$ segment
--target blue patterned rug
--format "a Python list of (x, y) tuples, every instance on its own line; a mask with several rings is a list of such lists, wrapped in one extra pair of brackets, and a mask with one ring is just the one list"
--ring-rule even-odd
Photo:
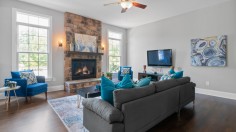
[(61, 98), (54, 99), (48, 100), (48, 102), (52, 108), (56, 113), (59, 117), (69, 132), (88, 132), (88, 131), (83, 125), (83, 107), (81, 103), (80, 108), (77, 107), (77, 95), (74, 96), (69, 96)]

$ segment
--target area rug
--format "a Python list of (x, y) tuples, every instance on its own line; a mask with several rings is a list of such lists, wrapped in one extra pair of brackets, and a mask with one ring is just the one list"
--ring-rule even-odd
[(82, 104), (80, 104), (80, 108), (77, 107), (77, 95), (73, 96), (69, 96), (61, 98), (54, 99), (48, 100), (48, 102), (52, 108), (56, 113), (59, 117), (69, 132), (88, 132), (88, 131), (83, 125), (83, 108)]

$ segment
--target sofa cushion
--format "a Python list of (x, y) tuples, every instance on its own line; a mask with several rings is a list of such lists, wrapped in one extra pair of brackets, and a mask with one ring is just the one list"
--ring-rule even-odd
[(134, 87), (134, 84), (129, 74), (126, 74), (122, 80), (123, 81), (121, 81), (116, 85), (116, 89), (117, 88), (129, 89)]
[(143, 87), (131, 89), (120, 89), (116, 90), (113, 92), (114, 100), (114, 106), (120, 110), (121, 110), (122, 104), (126, 103), (127, 102), (135, 100), (143, 97), (148, 96), (155, 93), (155, 86), (153, 84)]
[(177, 72), (173, 74), (173, 78), (178, 79), (183, 77), (183, 71), (178, 71), (180, 72)]
[(182, 77), (184, 78), (176, 79), (180, 86), (181, 85), (191, 82), (190, 81), (190, 77)]
[(84, 99), (82, 103), (84, 107), (92, 111), (97, 114), (105, 120), (109, 122), (109, 123), (118, 122), (122, 122), (124, 118), (122, 112), (114, 107), (110, 104), (107, 102), (100, 99), (92, 98), (86, 98), (88, 99)]
[(154, 84), (156, 88), (156, 92), (160, 92), (166, 90), (170, 88), (172, 88), (176, 86), (178, 86), (179, 83), (178, 83), (176, 79), (171, 79), (169, 80), (165, 80), (153, 83)]
[(106, 101), (113, 105), (113, 91), (115, 90), (115, 86), (113, 82), (109, 79), (103, 76), (101, 78), (101, 98)]
[(140, 79), (138, 83), (134, 85), (136, 86), (134, 87), (141, 87), (149, 85), (151, 81), (151, 77), (147, 77)]

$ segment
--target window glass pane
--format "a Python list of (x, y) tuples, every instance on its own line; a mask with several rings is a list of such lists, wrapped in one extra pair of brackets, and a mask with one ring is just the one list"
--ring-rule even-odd
[(49, 19), (47, 18), (39, 18), (39, 25), (48, 27), (49, 25)]
[(47, 37), (39, 37), (39, 44), (47, 44)]
[(38, 52), (39, 48), (38, 50), (38, 45), (36, 44), (29, 44), (29, 52)]
[(46, 69), (39, 69), (39, 76), (43, 76), (47, 77), (48, 70)]
[(38, 56), (39, 58), (38, 54), (30, 53), (29, 56), (29, 61), (38, 61)]
[(46, 54), (47, 50), (47, 45), (39, 45), (39, 52), (45, 52)]
[(28, 23), (28, 15), (23, 13), (17, 12), (17, 22)]
[(38, 28), (33, 27), (29, 27), (29, 35), (34, 36), (38, 36)]
[(19, 53), (18, 58), (19, 61), (28, 61), (28, 53)]
[(120, 65), (120, 57), (118, 57), (110, 56), (109, 59), (109, 71), (115, 73), (113, 72), (118, 72)]
[(27, 52), (28, 50), (28, 44), (19, 44), (18, 52)]
[(39, 36), (45, 36), (46, 38), (47, 34), (47, 29), (45, 29), (39, 28)]
[(36, 71), (38, 70), (38, 62), (36, 61), (30, 61), (29, 64), (29, 69)]
[(19, 36), (29, 35), (28, 34), (28, 26), (19, 25), (18, 28), (19, 29), (18, 32)]
[(18, 65), (18, 69), (21, 70), (25, 70), (29, 69), (29, 65), (28, 61), (21, 61), (23, 62), (19, 62)]
[(108, 35), (109, 38), (120, 39), (122, 39), (122, 34), (113, 32), (109, 32)]
[(32, 44), (38, 44), (38, 36), (29, 36), (29, 43)]
[(28, 44), (29, 40), (28, 42), (28, 36), (19, 36), (19, 44)]
[(46, 54), (39, 54), (39, 61), (47, 61), (48, 59), (48, 55)]
[(38, 22), (39, 20), (37, 16), (29, 16), (29, 24), (33, 24), (38, 25)]

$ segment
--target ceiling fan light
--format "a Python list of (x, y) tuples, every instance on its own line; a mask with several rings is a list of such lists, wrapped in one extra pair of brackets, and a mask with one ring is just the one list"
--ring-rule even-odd
[(128, 9), (132, 7), (133, 6), (132, 2), (128, 1), (124, 1), (120, 3), (121, 7), (125, 9), (125, 8), (129, 8)]

